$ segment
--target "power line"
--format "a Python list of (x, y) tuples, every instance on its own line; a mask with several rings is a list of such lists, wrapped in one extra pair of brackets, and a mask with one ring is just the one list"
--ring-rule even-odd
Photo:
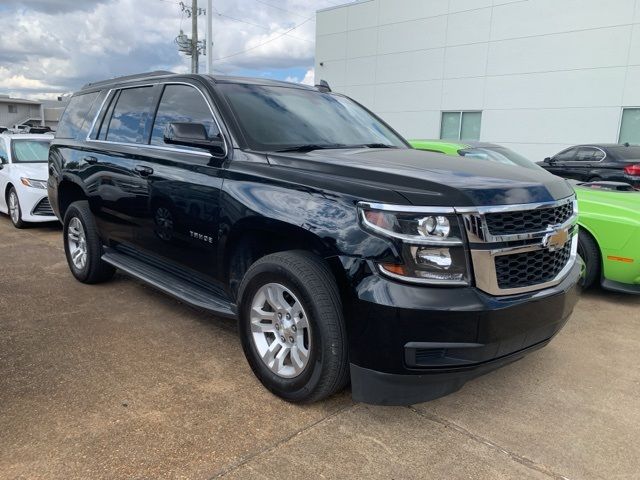
[(262, 0), (254, 0), (257, 2), (270, 7), (273, 8), (302, 17), (304, 17), (304, 15), (297, 12), (292, 11), (270, 3), (266, 2)]
[(254, 50), (274, 41), (286, 35), (292, 31), (300, 27), (310, 21), (313, 17), (306, 18), (307, 19), (275, 37), (264, 42), (247, 49), (225, 56), (213, 60), (218, 61), (223, 60), (237, 56), (241, 55)]
[[(244, 20), (233, 17), (218, 11), (214, 8), (214, 13), (219, 16), (234, 21), (261, 28), (268, 31), (272, 31), (272, 28), (262, 25)], [(309, 39), (304, 38), (292, 35), (288, 35), (286, 36), (300, 40), (309, 42), (314, 44), (314, 41)]]

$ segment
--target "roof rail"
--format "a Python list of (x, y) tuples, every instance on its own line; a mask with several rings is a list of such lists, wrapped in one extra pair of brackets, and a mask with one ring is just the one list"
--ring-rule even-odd
[(81, 89), (82, 90), (89, 88), (92, 88), (113, 83), (132, 80), (139, 79), (163, 76), (174, 74), (174, 72), (168, 71), (159, 70), (157, 71), (147, 72), (136, 74), (124, 76), (116, 77), (109, 79), (85, 84)]

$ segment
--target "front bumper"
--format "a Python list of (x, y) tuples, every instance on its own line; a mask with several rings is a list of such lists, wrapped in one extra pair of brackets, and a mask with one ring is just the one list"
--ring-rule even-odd
[(459, 389), (466, 381), (518, 359), (530, 352), (543, 346), (564, 326), (578, 299), (580, 266), (576, 263), (564, 280), (556, 286), (536, 292), (506, 297), (493, 297), (473, 288), (427, 288), (398, 283), (377, 275), (365, 276), (355, 288), (354, 298), (348, 303), (347, 313), (349, 333), (352, 393), (354, 400), (369, 403), (389, 405), (405, 405), (434, 399)]
[(17, 192), (22, 212), (22, 220), (26, 222), (49, 222), (58, 220), (51, 208), (48, 198), (47, 190), (27, 187), (20, 187)]

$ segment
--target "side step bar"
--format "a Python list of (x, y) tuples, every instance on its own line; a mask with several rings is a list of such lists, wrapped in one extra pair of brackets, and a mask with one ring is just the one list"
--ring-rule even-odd
[(216, 315), (232, 318), (237, 318), (235, 306), (227, 299), (222, 298), (214, 292), (203, 287), (192, 283), (160, 268), (151, 265), (125, 254), (113, 250), (109, 250), (102, 255), (102, 260), (130, 275), (170, 295), (183, 302), (210, 312)]

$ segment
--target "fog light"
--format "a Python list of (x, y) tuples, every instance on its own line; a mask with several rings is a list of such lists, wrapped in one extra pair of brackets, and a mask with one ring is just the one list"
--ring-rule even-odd
[(450, 251), (448, 248), (417, 248), (415, 252), (415, 257), (416, 263), (436, 268), (442, 270), (446, 270), (450, 268), (452, 264), (452, 259)]
[(451, 230), (449, 219), (443, 216), (429, 216), (423, 218), (418, 221), (418, 231), (422, 236), (429, 237), (435, 236), (443, 238), (447, 238)]

